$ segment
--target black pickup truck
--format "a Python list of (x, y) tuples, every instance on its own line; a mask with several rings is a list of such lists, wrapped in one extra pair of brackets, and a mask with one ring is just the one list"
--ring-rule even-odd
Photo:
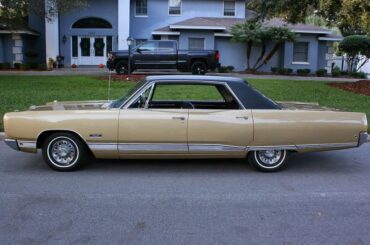
[[(177, 41), (159, 41), (155, 40), (153, 41), (148, 41), (132, 49), (130, 57), (131, 63), (130, 67), (131, 72), (137, 69), (177, 69), (180, 71), (190, 71), (194, 74), (203, 75), (209, 70), (215, 70), (219, 65), (219, 60), (220, 56), (218, 51), (212, 50), (178, 50)], [(127, 74), (129, 69), (128, 60), (129, 62), (129, 52), (125, 50), (126, 51), (118, 51), (109, 53), (107, 64), (108, 69), (115, 70), (117, 74)]]

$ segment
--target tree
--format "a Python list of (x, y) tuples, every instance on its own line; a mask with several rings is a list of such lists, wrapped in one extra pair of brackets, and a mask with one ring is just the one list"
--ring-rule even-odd
[(248, 3), (248, 8), (254, 11), (258, 20), (263, 20), (275, 17), (281, 18), (290, 23), (305, 22), (306, 17), (314, 14), (323, 18), (327, 22), (328, 26), (338, 26), (344, 36), (356, 34), (366, 34), (370, 35), (370, 0), (289, 0), (250, 0)]
[(87, 6), (87, 0), (46, 0), (49, 2), (45, 7), (45, 0), (0, 0), (0, 22), (3, 28), (16, 28), (23, 27), (27, 22), (27, 17), (29, 13), (32, 13), (45, 18), (50, 21), (59, 13), (63, 14), (75, 9)]
[[(262, 66), (266, 65), (276, 53), (285, 41), (291, 42), (295, 41), (296, 36), (288, 28), (284, 27), (265, 27), (258, 21), (253, 20), (249, 20), (244, 23), (235, 25), (231, 28), (232, 40), (241, 43), (245, 43), (247, 47), (246, 49), (247, 63), (247, 70), (251, 71), (255, 71), (259, 70)], [(250, 64), (250, 60), (253, 48), (254, 45), (259, 45), (261, 47), (259, 56), (252, 68)], [(267, 52), (267, 45), (270, 41), (274, 42), (273, 48)]]
[(234, 25), (231, 29), (232, 39), (233, 41), (242, 43), (246, 43), (247, 47), (246, 49), (247, 65), (247, 70), (251, 70), (250, 61), (250, 60), (252, 49), (253, 44), (257, 42), (259, 43), (260, 41), (262, 29), (262, 25), (258, 22), (252, 21), (246, 21), (245, 23), (239, 24)]
[(348, 71), (351, 72), (356, 72), (358, 71), (369, 61), (370, 57), (370, 36), (358, 35), (353, 35), (345, 38), (342, 41), (339, 45), (339, 50), (347, 55), (346, 58), (348, 66)]

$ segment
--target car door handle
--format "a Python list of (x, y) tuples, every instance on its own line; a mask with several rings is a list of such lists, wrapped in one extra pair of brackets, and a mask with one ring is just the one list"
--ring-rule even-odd
[(240, 119), (247, 120), (250, 118), (248, 116), (244, 116), (242, 117), (236, 117), (236, 119)]
[(185, 121), (185, 117), (174, 117), (172, 119), (174, 120), (178, 120)]

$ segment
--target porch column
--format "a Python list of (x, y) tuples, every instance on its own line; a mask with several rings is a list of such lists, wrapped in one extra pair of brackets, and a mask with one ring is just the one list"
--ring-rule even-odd
[(118, 0), (118, 48), (119, 50), (128, 49), (128, 48), (126, 40), (129, 36), (130, 34), (130, 0)]
[[(46, 63), (48, 63), (48, 59), (52, 57), (55, 61), (57, 59), (56, 58), (59, 54), (59, 19), (57, 14), (53, 20), (49, 20), (45, 19), (45, 29), (46, 49)], [(50, 0), (46, 0), (45, 3), (45, 8), (48, 9), (52, 3)]]

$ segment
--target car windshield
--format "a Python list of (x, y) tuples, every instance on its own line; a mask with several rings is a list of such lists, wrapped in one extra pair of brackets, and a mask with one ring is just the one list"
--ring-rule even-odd
[(115, 101), (113, 101), (110, 107), (113, 108), (117, 108), (121, 107), (124, 102), (139, 90), (146, 82), (147, 81), (143, 80), (135, 85), (135, 86), (128, 90), (128, 92), (121, 98)]

